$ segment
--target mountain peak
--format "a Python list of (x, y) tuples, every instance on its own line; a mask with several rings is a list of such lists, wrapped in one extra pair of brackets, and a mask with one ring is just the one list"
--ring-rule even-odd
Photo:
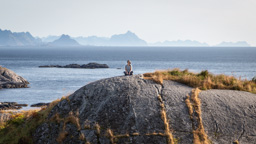
[(134, 33), (129, 30), (125, 33), (128, 34), (136, 34)]
[(72, 38), (68, 35), (62, 34), (60, 38), (58, 39), (70, 39)]
[(60, 38), (50, 43), (50, 45), (55, 46), (79, 46), (80, 45), (77, 41), (73, 39), (68, 35), (62, 34)]
[(127, 31), (127, 32), (123, 34), (113, 35), (110, 39), (110, 41), (111, 45), (118, 46), (146, 46), (147, 44), (144, 40), (140, 39), (136, 34), (131, 32), (132, 31)]

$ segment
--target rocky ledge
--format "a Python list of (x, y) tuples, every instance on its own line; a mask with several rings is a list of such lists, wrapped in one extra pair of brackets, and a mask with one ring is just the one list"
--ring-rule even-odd
[(10, 70), (6, 68), (0, 66), (0, 89), (5, 88), (27, 88), (29, 83), (29, 82), (20, 76), (17, 75), (17, 74)]
[(14, 110), (20, 109), (23, 107), (29, 106), (26, 104), (19, 104), (15, 102), (0, 102), (0, 110)]
[(88, 69), (103, 68), (108, 68), (110, 67), (106, 64), (93, 63), (90, 63), (81, 65), (77, 64), (71, 64), (63, 66), (59, 65), (50, 65), (38, 66), (41, 68), (81, 68)]
[[(152, 81), (143, 79), (141, 75), (126, 77), (116, 77), (97, 81), (89, 84), (79, 89), (75, 93), (58, 103), (51, 111), (46, 122), (40, 125), (33, 134), (34, 143), (39, 144), (72, 143), (76, 144), (85, 143), (95, 143), (107, 144), (114, 143), (121, 144), (125, 143), (142, 144), (154, 144), (177, 143), (181, 144), (202, 143), (224, 143), (230, 144), (236, 141), (243, 144), (248, 144), (255, 143), (256, 139), (256, 95), (251, 93), (231, 90), (211, 90), (203, 91), (198, 94), (192, 88), (173, 81), (164, 81), (163, 85), (157, 84)], [(199, 95), (197, 100), (196, 95)]]

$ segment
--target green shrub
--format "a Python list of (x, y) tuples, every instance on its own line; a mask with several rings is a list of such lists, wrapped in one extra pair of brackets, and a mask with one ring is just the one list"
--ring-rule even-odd
[(197, 75), (199, 76), (203, 76), (201, 77), (205, 78), (209, 76), (209, 74), (208, 70), (204, 70), (206, 71), (202, 71)]
[(24, 120), (24, 115), (22, 114), (18, 114), (16, 115), (12, 118), (11, 118), (10, 122), (9, 120), (7, 124), (11, 125), (10, 124), (16, 125), (20, 125), (24, 123), (25, 119)]

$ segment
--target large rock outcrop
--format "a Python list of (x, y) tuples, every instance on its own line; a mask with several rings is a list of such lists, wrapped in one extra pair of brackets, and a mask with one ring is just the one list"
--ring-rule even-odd
[(6, 68), (0, 66), (0, 89), (3, 88), (24, 88), (28, 87), (29, 82), (20, 76), (17, 75), (17, 74), (10, 70)]
[[(167, 143), (171, 136), (173, 141), (183, 144), (193, 143), (194, 138), (192, 131), (194, 130), (187, 106), (185, 102), (187, 98), (187, 94), (191, 93), (192, 88), (172, 81), (164, 81), (163, 85), (156, 84), (152, 81), (143, 79), (140, 75), (126, 77), (116, 77), (97, 81), (89, 84), (79, 89), (73, 94), (56, 105), (49, 114), (48, 121), (39, 126), (33, 135), (34, 139), (34, 143), (40, 144), (47, 143), (51, 144), (60, 143), (82, 143), (89, 142), (93, 144), (123, 143), (146, 144), (163, 144)], [(212, 143), (231, 143), (237, 140), (243, 144), (250, 144), (256, 142), (256, 109), (256, 95), (247, 92), (216, 90), (211, 90), (207, 91), (202, 91), (199, 96), (201, 100), (202, 118), (205, 132)]]

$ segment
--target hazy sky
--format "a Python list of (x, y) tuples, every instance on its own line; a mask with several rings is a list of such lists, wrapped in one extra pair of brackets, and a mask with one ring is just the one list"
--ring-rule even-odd
[(114, 34), (125, 33), (128, 29), (135, 33), (141, 38), (149, 42), (169, 40), (184, 40), (188, 39), (192, 40), (196, 40), (214, 45), (222, 41), (246, 41), (250, 44), (256, 46), (256, 0), (0, 0), (0, 29), (9, 29), (13, 31), (28, 31), (35, 36), (41, 36), (67, 34), (74, 36), (89, 36), (93, 35), (109, 37)]

